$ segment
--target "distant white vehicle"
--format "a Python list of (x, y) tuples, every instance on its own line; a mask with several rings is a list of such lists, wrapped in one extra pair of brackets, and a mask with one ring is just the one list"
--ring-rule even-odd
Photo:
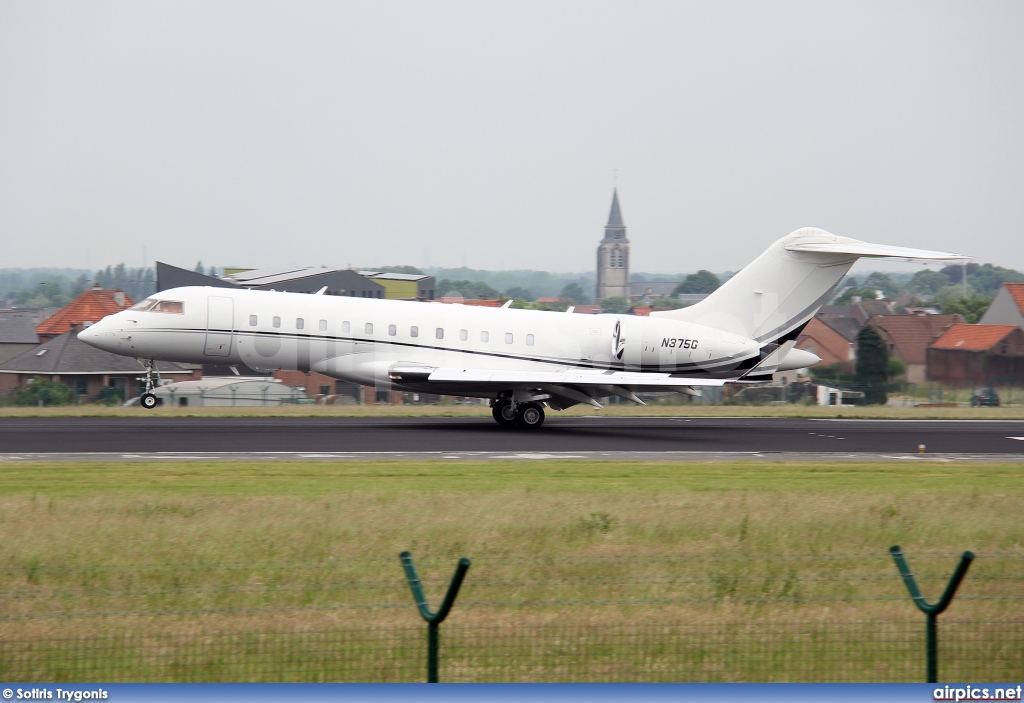
[[(294, 404), (306, 398), (304, 390), (289, 386), (275, 379), (269, 379), (245, 377), (209, 377), (198, 380), (161, 384), (152, 388), (150, 394), (156, 397), (156, 405), (184, 407), (251, 406), (275, 406), (283, 404)], [(140, 397), (128, 400), (124, 405), (136, 405), (143, 404), (144, 400)]]
[[(539, 428), (544, 419), (544, 408), (563, 409), (583, 402), (601, 408), (597, 399), (615, 395), (638, 403), (637, 391), (676, 391), (697, 396), (699, 387), (770, 379), (774, 372), (808, 367), (821, 360), (812, 353), (794, 348), (796, 338), (859, 257), (947, 260), (966, 259), (964, 255), (871, 244), (804, 227), (781, 239), (704, 300), (692, 306), (642, 317), (614, 314), (591, 315), (329, 296), (188, 286), (164, 291), (81, 331), (78, 338), (99, 348), (144, 360), (151, 380), (154, 360), (245, 365), (260, 370), (283, 368), (314, 371), (356, 383), (427, 393), (490, 398), (497, 423)], [(141, 401), (146, 408), (157, 404), (149, 386)]]

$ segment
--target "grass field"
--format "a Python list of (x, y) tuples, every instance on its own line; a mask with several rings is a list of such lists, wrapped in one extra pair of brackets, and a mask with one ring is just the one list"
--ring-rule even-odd
[(928, 596), (936, 599), (964, 548), (979, 556), (944, 622), (967, 633), (948, 642), (963, 678), (1011, 679), (1024, 659), (1024, 519), (1024, 470), (1010, 463), (868, 463), (864, 464), (461, 462), (73, 463), (0, 463), (0, 620), (0, 677), (11, 679), (28, 667), (38, 680), (415, 680), (421, 676), (421, 629), (396, 557), (404, 548), (413, 551), (435, 604), (459, 556), (475, 561), (457, 606), (446, 626), (448, 680), (918, 680), (922, 618), (911, 604), (885, 549), (902, 544)]
[[(641, 405), (608, 405), (600, 410), (587, 406), (577, 406), (561, 412), (550, 411), (549, 418), (600, 415), (630, 417), (773, 417), (915, 419), (1024, 419), (1024, 406), (990, 408), (952, 407), (826, 406), (792, 404), (779, 406), (664, 404)], [(44, 407), (0, 407), (0, 417), (299, 417), (490, 417), (490, 407), (477, 404), (458, 404), (454, 405), (399, 405), (339, 406), (299, 405), (269, 407), (162, 407), (149, 411), (136, 407), (112, 407), (95, 405)]]

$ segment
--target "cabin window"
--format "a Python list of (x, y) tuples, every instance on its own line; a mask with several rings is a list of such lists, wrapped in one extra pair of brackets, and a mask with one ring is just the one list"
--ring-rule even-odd
[(487, 331), (481, 331), (480, 337), (480, 341), (486, 344), (489, 340), (489, 332)]
[(396, 336), (397, 334), (397, 326), (394, 324), (390, 324), (388, 327), (388, 332), (389, 336)]
[(410, 329), (410, 336), (414, 338), (418, 337), (418, 326), (411, 326)]
[(436, 338), (440, 340), (444, 338), (444, 332), (443, 328), (436, 328), (435, 334)]
[(371, 323), (365, 323), (365, 334), (370, 335), (374, 334), (373, 333), (373, 324)]
[(350, 322), (348, 321), (343, 321), (342, 324), (342, 333), (349, 333), (351, 328)]
[(157, 301), (149, 311), (156, 312), (179, 314), (183, 314), (183, 302), (179, 301)]
[(296, 330), (300, 330), (304, 329), (304, 319), (302, 318), (297, 318), (296, 321)]
[(513, 342), (513, 334), (511, 333), (506, 333), (505, 336), (505, 343), (508, 344), (512, 344)]
[(272, 326), (275, 328), (280, 328), (281, 326), (281, 318), (278, 316), (274, 316), (272, 319)]
[(319, 321), (319, 330), (324, 332), (327, 331), (327, 321), (323, 319)]
[(460, 341), (467, 341), (468, 339), (468, 331), (464, 329), (462, 329), (459, 333), (459, 337)]
[(250, 315), (249, 318), (249, 325), (254, 327), (258, 325), (258, 316), (256, 315)]
[(529, 346), (533, 346), (534, 344), (534, 335), (530, 334), (526, 334), (526, 345)]

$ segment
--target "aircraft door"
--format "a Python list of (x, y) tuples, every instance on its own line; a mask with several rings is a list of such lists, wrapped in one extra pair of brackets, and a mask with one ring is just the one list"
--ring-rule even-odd
[(208, 356), (229, 356), (231, 352), (233, 324), (233, 298), (220, 296), (208, 296), (208, 322), (204, 354)]

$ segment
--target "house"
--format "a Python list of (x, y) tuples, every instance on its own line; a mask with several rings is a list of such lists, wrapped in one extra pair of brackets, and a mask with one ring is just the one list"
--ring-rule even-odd
[(927, 380), (958, 386), (984, 385), (990, 383), (1001, 385), (1024, 385), (1024, 329), (1013, 325), (955, 324), (930, 345), (927, 351)]
[(828, 305), (822, 306), (816, 316), (823, 319), (832, 319), (842, 317), (850, 317), (858, 320), (862, 327), (871, 316), (893, 314), (893, 309), (891, 303), (884, 300), (861, 300), (855, 297), (851, 304), (846, 306)]
[(979, 321), (979, 324), (990, 325), (1009, 324), (1024, 328), (1024, 283), (1004, 283), (997, 292), (988, 309)]
[(873, 327), (886, 343), (890, 357), (898, 359), (906, 366), (905, 377), (908, 382), (919, 383), (926, 381), (927, 350), (932, 343), (954, 325), (964, 323), (963, 317), (957, 314), (947, 314), (927, 315), (892, 314), (888, 315), (874, 315), (868, 320), (867, 325)]
[(797, 338), (795, 347), (815, 354), (822, 359), (821, 364), (828, 365), (853, 362), (856, 357), (856, 337), (861, 327), (856, 317), (845, 317), (827, 318), (815, 317), (810, 320)]
[[(98, 399), (104, 387), (117, 387), (124, 398), (140, 394), (139, 378), (144, 370), (135, 359), (100, 350), (78, 340), (76, 335), (81, 328), (76, 327), (0, 364), (0, 394), (6, 394), (18, 387), (25, 387), (36, 376), (68, 385), (77, 394), (88, 400)], [(179, 381), (200, 379), (200, 370), (187, 365), (162, 361), (157, 364), (162, 378)]]
[(39, 339), (36, 330), (36, 325), (31, 315), (26, 313), (10, 312), (0, 312), (0, 362), (5, 361), (33, 348), (39, 344)]
[(105, 290), (97, 283), (91, 289), (84, 292), (54, 314), (41, 322), (35, 329), (41, 342), (46, 342), (75, 329), (79, 330), (96, 322), (108, 315), (117, 313), (133, 305), (134, 301), (122, 290)]

